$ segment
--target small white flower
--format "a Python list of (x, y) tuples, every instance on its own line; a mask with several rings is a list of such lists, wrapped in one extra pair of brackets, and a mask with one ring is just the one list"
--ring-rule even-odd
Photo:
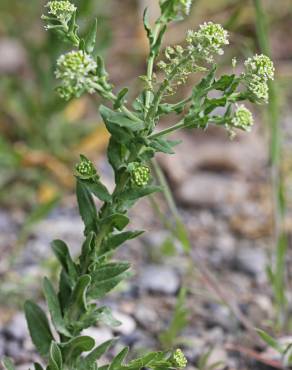
[(56, 19), (60, 21), (61, 22), (67, 23), (71, 18), (73, 14), (77, 9), (75, 5), (66, 0), (64, 1), (51, 1), (46, 4), (46, 7), (49, 9), (48, 14), (50, 14), (56, 17)]
[(247, 59), (245, 62), (246, 75), (256, 75), (260, 78), (266, 81), (268, 80), (272, 80), (274, 79), (274, 75), (275, 69), (273, 63), (269, 57), (263, 54), (259, 55), (256, 54), (256, 55), (252, 57)]
[(206, 22), (200, 26), (198, 31), (188, 31), (187, 38), (187, 43), (194, 46), (194, 50), (198, 52), (200, 57), (208, 62), (212, 62), (214, 54), (222, 55), (224, 52), (222, 47), (229, 44), (228, 36), (229, 38), (228, 32), (219, 24), (215, 24), (212, 22)]

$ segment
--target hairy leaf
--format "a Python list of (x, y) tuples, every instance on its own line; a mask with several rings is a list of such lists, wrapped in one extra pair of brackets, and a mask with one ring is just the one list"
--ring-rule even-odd
[(97, 347), (82, 360), (82, 365), (84, 370), (86, 370), (91, 366), (98, 360), (100, 359), (102, 355), (104, 355), (113, 344), (116, 340), (114, 338), (103, 343)]
[(49, 369), (52, 370), (63, 370), (62, 365), (63, 363), (61, 351), (56, 342), (52, 342), (50, 347), (49, 362)]
[(67, 329), (63, 318), (60, 305), (59, 300), (51, 283), (48, 278), (44, 279), (43, 287), (45, 296), (48, 306), (52, 320), (57, 331), (62, 334), (68, 337), (72, 337), (70, 333)]
[(130, 264), (120, 262), (122, 263), (110, 263), (103, 265), (99, 267), (91, 273), (92, 279), (92, 283), (89, 290), (89, 296), (95, 299), (99, 299), (103, 297), (107, 293), (111, 290), (124, 279), (126, 275), (125, 272), (130, 268)]
[(52, 335), (48, 320), (44, 312), (38, 305), (31, 301), (27, 301), (24, 306), (26, 319), (31, 337), (33, 342), (40, 354), (44, 356), (48, 354), (51, 342), (54, 340), (53, 335)]
[(87, 352), (93, 349), (95, 343), (94, 339), (88, 336), (79, 336), (63, 344), (62, 345), (62, 351), (65, 362), (66, 363), (74, 363), (80, 356), (83, 352)]
[(75, 283), (73, 282), (76, 281), (78, 275), (77, 272), (76, 266), (71, 257), (68, 246), (67, 247), (66, 243), (61, 240), (54, 240), (51, 244), (54, 253), (61, 264), (64, 270), (68, 275), (71, 281), (71, 283)]
[(94, 51), (95, 47), (96, 40), (97, 26), (97, 20), (96, 18), (94, 22), (91, 27), (92, 28), (90, 28), (85, 40), (85, 48), (86, 52), (90, 54)]
[(125, 242), (125, 241), (133, 239), (141, 235), (144, 231), (128, 231), (120, 233), (111, 235), (107, 239), (103, 244), (99, 254), (102, 254), (115, 249)]
[(97, 217), (97, 213), (95, 205), (92, 196), (90, 192), (84, 184), (79, 180), (77, 180), (77, 184), (76, 188), (78, 204), (80, 213), (81, 216), (85, 225), (85, 235), (86, 235), (91, 231), (96, 231)]

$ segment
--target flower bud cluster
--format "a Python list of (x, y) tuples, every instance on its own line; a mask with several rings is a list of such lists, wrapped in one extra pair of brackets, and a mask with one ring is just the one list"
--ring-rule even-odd
[(150, 171), (149, 167), (142, 165), (138, 164), (137, 163), (131, 173), (132, 182), (137, 186), (141, 187), (145, 186), (149, 183), (150, 179)]
[(182, 349), (176, 349), (174, 353), (173, 354), (173, 361), (175, 366), (179, 368), (185, 368), (187, 364), (187, 360), (184, 354), (181, 350)]
[(167, 47), (164, 53), (165, 55), (165, 61), (160, 61), (157, 65), (165, 74), (167, 78), (170, 83), (167, 89), (167, 93), (170, 95), (175, 92), (177, 87), (185, 83), (189, 75), (195, 71), (198, 67), (195, 62), (191, 57), (186, 59), (186, 55), (185, 50), (181, 45), (177, 45), (173, 47)]
[(232, 119), (231, 118), (231, 122), (234, 127), (239, 128), (246, 131), (250, 131), (253, 124), (254, 124), (254, 120), (251, 112), (243, 105), (239, 105), (236, 110)]
[(258, 102), (263, 102), (267, 103), (269, 95), (268, 81), (274, 79), (274, 71), (275, 71), (273, 63), (270, 58), (262, 54), (260, 55), (256, 55), (250, 58), (245, 61), (245, 67), (244, 80), (246, 81), (247, 87), (249, 91), (254, 97)]
[(46, 7), (49, 9), (48, 14), (50, 14), (56, 18), (59, 22), (64, 23), (68, 23), (76, 9), (75, 5), (66, 0), (64, 1), (51, 1), (47, 3)]
[(73, 97), (79, 97), (85, 92), (94, 93), (93, 83), (98, 81), (98, 77), (94, 74), (96, 73), (97, 65), (91, 56), (84, 52), (79, 50), (80, 51), (72, 51), (66, 54), (60, 56), (57, 62), (57, 66), (55, 74), (58, 79), (62, 80), (61, 86), (59, 86), (58, 91), (61, 97), (67, 100)]
[(204, 60), (209, 63), (213, 63), (215, 54), (221, 55), (224, 53), (223, 46), (230, 44), (229, 43), (228, 36), (228, 32), (219, 24), (215, 24), (212, 22), (206, 22), (200, 26), (198, 31), (188, 31), (187, 38), (188, 48), (196, 57)]
[(76, 170), (77, 176), (81, 177), (79, 178), (88, 179), (94, 177), (96, 174), (96, 170), (92, 162), (85, 157), (81, 155), (81, 159), (80, 163), (77, 164), (75, 168)]
[(189, 75), (192, 73), (207, 70), (203, 67), (198, 65), (199, 62), (213, 62), (215, 54), (223, 54), (223, 49), (221, 48), (229, 43), (227, 30), (226, 32), (221, 25), (210, 22), (202, 24), (198, 31), (188, 31), (186, 40), (187, 42), (187, 47), (183, 47), (179, 45), (172, 47), (167, 47), (165, 51), (165, 60), (158, 63), (158, 67), (163, 70), (169, 83), (168, 91), (169, 95), (175, 93), (175, 88), (185, 83)]

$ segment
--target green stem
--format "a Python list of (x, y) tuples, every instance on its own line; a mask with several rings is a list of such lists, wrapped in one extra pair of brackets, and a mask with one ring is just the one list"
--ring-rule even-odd
[[(101, 85), (97, 83), (92, 83), (91, 86), (103, 97), (113, 102), (115, 102), (118, 98), (113, 92), (105, 91), (105, 90), (102, 85)], [(136, 115), (131, 111), (123, 104), (122, 106), (121, 104), (120, 110), (125, 113), (127, 117), (136, 122), (144, 122)]]
[[(148, 81), (152, 81), (153, 71), (155, 58), (156, 58), (158, 53), (153, 51), (153, 46), (156, 44), (158, 36), (161, 30), (162, 24), (159, 22), (157, 22), (154, 29), (153, 34), (153, 42), (151, 46), (150, 44), (150, 52), (147, 64), (147, 77)], [(145, 112), (147, 113), (148, 110), (150, 106), (151, 98), (151, 91), (147, 90), (146, 92), (145, 103)]]
[(184, 127), (185, 127), (185, 122), (183, 119), (176, 124), (172, 126), (157, 133), (152, 134), (148, 136), (148, 139), (154, 139), (159, 137), (164, 136), (180, 129)]
[(190, 57), (190, 53), (188, 53), (180, 62), (180, 63), (175, 66), (172, 71), (169, 75), (161, 84), (157, 92), (154, 97), (152, 104), (152, 106), (147, 115), (146, 120), (148, 122), (152, 122), (150, 121), (154, 120), (156, 114), (160, 103), (164, 93), (167, 88), (175, 77), (179, 68), (181, 68), (184, 64), (188, 62)]
[[(121, 105), (120, 109), (128, 116), (128, 118), (132, 119), (133, 121), (140, 122), (144, 122), (136, 115), (128, 109), (125, 105)], [(110, 96), (111, 100), (116, 101), (118, 97), (111, 92), (110, 94), (109, 92), (109, 98)]]

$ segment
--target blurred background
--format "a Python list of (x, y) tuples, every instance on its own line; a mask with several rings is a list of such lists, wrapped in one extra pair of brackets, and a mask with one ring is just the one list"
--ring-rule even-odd
[[(183, 140), (175, 156), (160, 155), (158, 175), (164, 176), (173, 194), (173, 199), (168, 201), (161, 196), (141, 201), (132, 212), (133, 225), (149, 231), (137, 242), (129, 243), (120, 254), (132, 261), (136, 276), (112, 294), (106, 303), (113, 307), (117, 317), (124, 324), (114, 333), (121, 336), (123, 343), (132, 346), (134, 352), (178, 345), (184, 347), (192, 369), (271, 369), (281, 359), (260, 342), (253, 331), (254, 327), (264, 328), (281, 340), (292, 341), (291, 294), (292, 255), (291, 251), (292, 213), (292, 126), (291, 89), (292, 67), (291, 0), (195, 0), (191, 15), (183, 22), (171, 25), (164, 46), (183, 42), (186, 31), (210, 20), (221, 23), (230, 31), (231, 44), (219, 63), (220, 71), (231, 71), (231, 59), (237, 57), (239, 72), (245, 59), (256, 52), (270, 54), (276, 66), (276, 79), (270, 86), (271, 97), (269, 106), (252, 107), (257, 122), (251, 134), (239, 133), (232, 142), (223, 129), (211, 128), (206, 131), (185, 131), (174, 136)], [(99, 98), (86, 96), (66, 103), (60, 100), (54, 90), (56, 86), (54, 71), (56, 58), (67, 49), (52, 33), (46, 32), (40, 19), (45, 2), (38, 0), (23, 1), (0, 0), (0, 313), (0, 357), (5, 354), (13, 357), (20, 369), (27, 369), (37, 355), (33, 351), (21, 310), (25, 298), (33, 296), (41, 301), (40, 280), (42, 276), (57, 277), (58, 268), (50, 250), (50, 241), (56, 238), (64, 239), (76, 254), (82, 241), (82, 228), (74, 195), (73, 167), (81, 153), (93, 159), (104, 181), (110, 186), (114, 180), (105, 156), (108, 135), (98, 115)], [(158, 17), (157, 0), (74, 0), (80, 11), (79, 23), (82, 33), (97, 14), (99, 23), (97, 41), (100, 54), (105, 57), (111, 80), (117, 89), (129, 85), (134, 97), (141, 86), (138, 77), (144, 73), (148, 47), (141, 18), (144, 8), (148, 5), (152, 22)], [(110, 328), (92, 328), (92, 334), (99, 343), (113, 334)], [(186, 232), (190, 238), (192, 262), (184, 252)], [(186, 95), (196, 81), (195, 75), (180, 93)]]

